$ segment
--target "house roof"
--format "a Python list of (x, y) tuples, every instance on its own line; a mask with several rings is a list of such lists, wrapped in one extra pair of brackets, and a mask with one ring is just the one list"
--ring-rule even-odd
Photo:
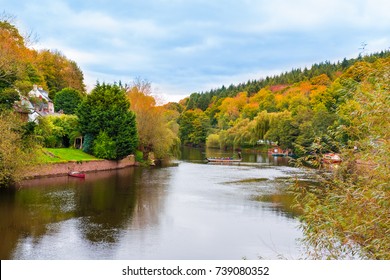
[(49, 97), (49, 93), (44, 90), (42, 89), (44, 88), (34, 85), (33, 89), (29, 92), (30, 95), (34, 95), (38, 97), (41, 96), (46, 100), (50, 102), (52, 102), (52, 101)]

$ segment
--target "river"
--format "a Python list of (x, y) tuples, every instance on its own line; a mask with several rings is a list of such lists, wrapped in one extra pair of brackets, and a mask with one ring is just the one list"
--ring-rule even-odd
[(205, 156), (221, 156), (220, 151), (192, 149), (185, 148), (181, 159), (163, 167), (136, 167), (113, 171), (107, 171), (87, 174), (86, 179), (72, 178), (67, 176), (32, 180), (23, 182), (22, 186), (15, 189), (1, 190), (0, 195), (0, 259), (181, 259), (185, 260), (198, 259), (294, 259), (305, 258), (299, 240), (302, 236), (297, 213), (291, 209), (292, 197), (286, 193), (286, 187), (293, 178), (307, 178), (307, 172), (287, 165), (287, 159), (270, 157), (266, 154), (243, 153), (243, 162), (237, 165), (209, 164), (204, 161)]

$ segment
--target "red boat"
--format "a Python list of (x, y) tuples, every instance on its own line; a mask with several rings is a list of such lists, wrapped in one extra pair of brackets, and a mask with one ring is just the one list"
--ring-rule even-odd
[(70, 172), (67, 174), (72, 177), (83, 178), (85, 178), (85, 173), (74, 171)]

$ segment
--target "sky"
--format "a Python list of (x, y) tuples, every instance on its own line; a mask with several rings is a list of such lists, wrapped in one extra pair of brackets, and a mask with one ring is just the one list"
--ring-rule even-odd
[(57, 50), (78, 64), (84, 74), (85, 83), (90, 91), (97, 81), (109, 83), (120, 81), (130, 84), (136, 79), (148, 80), (152, 85), (153, 93), (167, 101), (177, 101), (194, 93), (275, 75), (296, 68), (309, 67), (313, 64), (327, 61), (336, 62), (345, 58), (357, 57), (365, 44), (364, 52), (369, 53), (390, 49), (390, 1), (386, 0), (190, 0), (15, 0), (0, 0), (0, 11), (15, 16), (15, 23), (22, 33), (34, 33), (38, 39), (32, 48)]

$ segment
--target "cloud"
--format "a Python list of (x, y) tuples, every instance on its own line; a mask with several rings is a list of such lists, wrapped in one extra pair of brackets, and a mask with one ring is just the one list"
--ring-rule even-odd
[(25, 26), (29, 26), (39, 34), (42, 41), (39, 47), (57, 49), (71, 59), (77, 62), (84, 72), (87, 83), (94, 83), (98, 80), (107, 82), (120, 80), (128, 82), (135, 77), (145, 78), (156, 84), (163, 93), (177, 95), (205, 90), (227, 84), (243, 82), (247, 80), (276, 74), (274, 71), (287, 71), (294, 67), (306, 66), (326, 60), (336, 60), (357, 55), (361, 42), (366, 42), (368, 51), (376, 51), (389, 48), (390, 21), (387, 14), (390, 9), (390, 2), (383, 0), (275, 0), (271, 1), (259, 0), (217, 0), (213, 1), (199, 0), (138, 0), (128, 1), (82, 0), (57, 1), (45, 0), (31, 0), (16, 4), (12, 1), (4, 2), (4, 9), (16, 14)]

